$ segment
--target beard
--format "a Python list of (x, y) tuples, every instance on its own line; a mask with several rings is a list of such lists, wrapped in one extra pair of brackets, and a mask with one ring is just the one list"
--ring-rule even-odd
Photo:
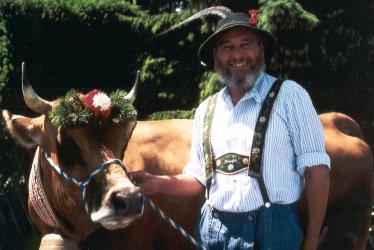
[(251, 89), (261, 72), (265, 71), (265, 63), (263, 57), (257, 56), (253, 62), (252, 61), (251, 67), (248, 71), (240, 74), (235, 74), (231, 72), (229, 68), (222, 64), (215, 58), (214, 69), (217, 74), (219, 81), (224, 84), (230, 87), (234, 87), (242, 89)]

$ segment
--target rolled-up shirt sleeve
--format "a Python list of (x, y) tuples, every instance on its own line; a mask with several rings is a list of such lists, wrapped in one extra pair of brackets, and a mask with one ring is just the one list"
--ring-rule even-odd
[(190, 175), (197, 179), (201, 183), (206, 187), (206, 180), (205, 169), (204, 167), (205, 163), (203, 149), (202, 144), (204, 119), (205, 110), (206, 110), (207, 103), (205, 100), (197, 109), (195, 115), (193, 127), (190, 154), (190, 160), (184, 168), (183, 173)]
[(293, 89), (297, 91), (290, 91), (286, 105), (288, 124), (289, 129), (296, 157), (296, 169), (300, 175), (304, 175), (305, 168), (320, 165), (325, 165), (330, 169), (330, 159), (325, 150), (324, 135), (322, 124), (309, 96), (305, 89), (295, 83), (296, 84), (291, 84)]

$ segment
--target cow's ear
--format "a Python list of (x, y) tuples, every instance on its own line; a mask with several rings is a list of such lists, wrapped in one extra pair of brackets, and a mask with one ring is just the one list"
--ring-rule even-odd
[(6, 123), (6, 127), (14, 139), (19, 142), (23, 146), (28, 148), (32, 148), (36, 146), (42, 146), (43, 138), (43, 133), (42, 133), (44, 121), (44, 115), (36, 118), (29, 118), (24, 116), (12, 114), (6, 110), (2, 110), (2, 114)]

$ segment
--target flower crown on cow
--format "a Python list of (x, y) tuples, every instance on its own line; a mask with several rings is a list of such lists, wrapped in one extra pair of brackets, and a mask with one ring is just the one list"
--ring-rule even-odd
[(130, 100), (125, 98), (127, 94), (124, 90), (117, 90), (111, 93), (109, 96), (100, 90), (94, 89), (85, 95), (73, 89), (68, 91), (65, 97), (59, 98), (58, 103), (48, 114), (48, 116), (54, 126), (69, 126), (84, 125), (94, 121), (110, 120), (116, 123), (119, 123), (136, 119), (136, 112)]

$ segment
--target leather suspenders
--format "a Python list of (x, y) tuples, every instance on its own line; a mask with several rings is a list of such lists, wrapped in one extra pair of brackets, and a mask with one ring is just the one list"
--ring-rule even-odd
[[(283, 81), (279, 79), (277, 79), (270, 89), (263, 103), (256, 123), (250, 155), (250, 160), (248, 168), (248, 174), (249, 176), (257, 179), (263, 200), (266, 207), (270, 207), (270, 201), (262, 175), (262, 160), (264, 148), (265, 137), (272, 109), (280, 89)], [(211, 143), (211, 129), (218, 93), (209, 97), (207, 110), (205, 114), (204, 120), (203, 143), (203, 149), (205, 158), (206, 188), (207, 195), (208, 199), (213, 176), (215, 169), (214, 158)]]

